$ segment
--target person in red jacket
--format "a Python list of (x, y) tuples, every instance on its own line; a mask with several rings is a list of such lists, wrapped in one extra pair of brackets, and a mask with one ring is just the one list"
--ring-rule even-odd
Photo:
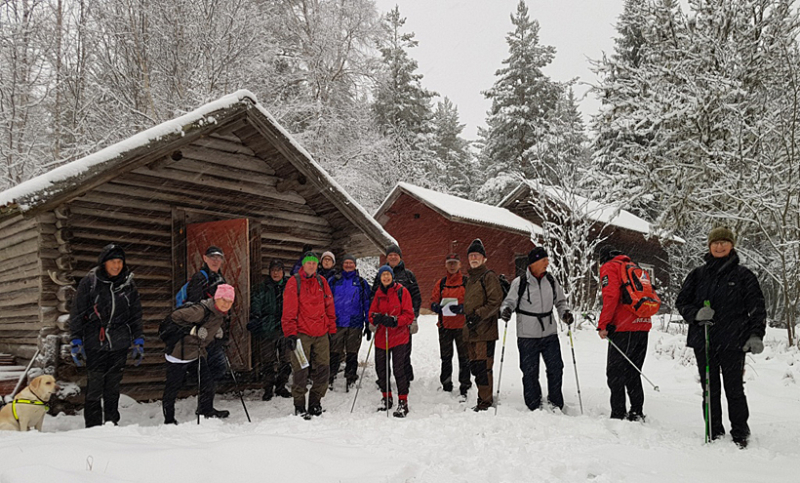
[(447, 274), (434, 285), (431, 297), (431, 310), (438, 314), (438, 328), (441, 363), (440, 379), (444, 391), (451, 392), (453, 388), (452, 374), (453, 370), (452, 361), (454, 353), (453, 346), (456, 348), (459, 366), (458, 377), (460, 385), (460, 395), (465, 401), (469, 388), (471, 387), (469, 361), (466, 344), (463, 340), (463, 330), (465, 323), (465, 317), (463, 308), (466, 282), (467, 278), (460, 272), (461, 266), (460, 257), (455, 252), (446, 256), (445, 263)]
[(387, 367), (390, 359), (393, 366), (399, 401), (394, 413), (395, 417), (405, 417), (409, 411), (407, 401), (409, 386), (409, 379), (406, 370), (409, 356), (410, 326), (414, 321), (414, 313), (412, 301), (407, 289), (395, 282), (392, 267), (385, 265), (378, 270), (380, 286), (375, 292), (369, 315), (370, 324), (378, 327), (375, 336), (375, 361), (379, 384), (382, 395), (382, 405), (378, 411), (387, 411), (392, 407), (393, 403), (389, 378), (391, 374)]
[[(599, 252), (600, 272), (600, 281), (602, 289), (602, 309), (598, 322), (597, 330), (601, 339), (607, 338), (616, 344), (616, 349), (609, 344), (607, 355), (607, 383), (610, 389), (611, 419), (644, 420), (643, 410), (644, 396), (640, 373), (647, 352), (648, 334), (652, 326), (651, 319), (638, 317), (627, 307), (621, 303), (621, 286), (620, 265), (632, 260), (611, 246), (603, 246)], [(630, 401), (630, 411), (626, 411), (626, 390)], [(624, 353), (636, 366), (627, 361), (620, 351)]]
[[(302, 259), (302, 269), (287, 280), (283, 295), (283, 310), (281, 324), (290, 351), (293, 376), (292, 395), (294, 399), (295, 414), (305, 417), (322, 415), (321, 400), (325, 395), (328, 387), (330, 357), (328, 334), (336, 334), (336, 322), (335, 309), (332, 294), (327, 281), (316, 272), (319, 260), (314, 252), (307, 252)], [(313, 382), (308, 400), (308, 408), (306, 412), (306, 386), (309, 375), (309, 361), (312, 365), (311, 376)], [(305, 359), (314, 358), (310, 361)]]

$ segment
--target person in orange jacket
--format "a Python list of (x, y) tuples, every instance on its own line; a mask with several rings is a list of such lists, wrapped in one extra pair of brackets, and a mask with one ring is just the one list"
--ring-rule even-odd
[[(283, 295), (283, 310), (281, 324), (288, 348), (291, 352), (291, 362), (293, 374), (292, 396), (294, 396), (295, 414), (305, 417), (322, 415), (321, 400), (327, 392), (330, 366), (329, 334), (336, 334), (336, 320), (334, 302), (327, 280), (317, 274), (318, 258), (313, 252), (307, 252), (302, 259), (302, 269), (287, 280)], [(306, 386), (309, 375), (308, 362), (312, 364), (311, 377), (313, 382), (308, 400), (308, 407), (306, 411)], [(302, 361), (306, 357), (314, 360)]]
[(409, 356), (410, 326), (414, 321), (414, 313), (412, 301), (407, 289), (395, 281), (392, 267), (385, 265), (378, 270), (380, 285), (374, 295), (369, 314), (370, 324), (378, 328), (375, 334), (375, 361), (379, 384), (382, 395), (382, 404), (378, 411), (387, 411), (392, 407), (393, 402), (389, 380), (391, 370), (387, 367), (390, 359), (393, 366), (398, 395), (398, 406), (394, 412), (395, 417), (405, 417), (409, 411), (407, 401), (409, 386), (409, 379), (406, 369)]
[(440, 380), (444, 391), (450, 392), (454, 389), (452, 380), (454, 345), (457, 353), (459, 367), (458, 374), (460, 396), (465, 399), (471, 385), (469, 363), (466, 344), (463, 340), (463, 330), (465, 323), (465, 317), (463, 308), (466, 283), (467, 279), (461, 272), (461, 264), (459, 255), (455, 253), (446, 255), (445, 264), (447, 275), (436, 283), (433, 288), (431, 298), (431, 310), (438, 314), (438, 329), (441, 364)]

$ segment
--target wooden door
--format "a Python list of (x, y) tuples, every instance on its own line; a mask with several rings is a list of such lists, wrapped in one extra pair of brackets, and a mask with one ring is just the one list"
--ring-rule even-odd
[(250, 308), (250, 279), (249, 222), (246, 218), (191, 224), (186, 226), (187, 280), (203, 266), (203, 256), (207, 247), (213, 245), (222, 249), (225, 255), (225, 260), (221, 269), (222, 274), (226, 281), (235, 288), (235, 301), (231, 313), (230, 335), (231, 341), (227, 349), (227, 353), (234, 371), (248, 371), (252, 370), (251, 359), (250, 334), (246, 329)]

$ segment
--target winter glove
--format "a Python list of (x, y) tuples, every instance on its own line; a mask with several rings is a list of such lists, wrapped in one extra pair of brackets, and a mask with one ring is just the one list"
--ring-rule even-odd
[(410, 334), (415, 334), (418, 332), (419, 328), (417, 321), (418, 320), (414, 320), (410, 326)]
[(466, 324), (469, 329), (474, 329), (481, 320), (481, 318), (478, 314), (474, 313), (469, 315), (466, 318)]
[(372, 332), (367, 324), (365, 327), (364, 333), (364, 337), (365, 337), (367, 341), (370, 341), (372, 337)]
[(743, 352), (751, 352), (754, 354), (759, 354), (763, 352), (764, 346), (762, 341), (757, 335), (752, 335), (748, 340), (743, 347)]
[(457, 304), (452, 306), (450, 310), (454, 314), (458, 315), (459, 314), (463, 314), (464, 312), (463, 304)]
[(381, 325), (385, 325), (385, 321), (388, 316), (384, 314), (380, 313), (374, 313), (373, 316), (373, 322), (376, 326)]
[(208, 337), (208, 331), (205, 327), (201, 327), (197, 330), (196, 334), (199, 339), (204, 340)]
[(442, 314), (442, 308), (440, 304), (435, 302), (431, 304), (431, 309), (433, 312), (438, 314)]
[(501, 312), (500, 316), (504, 321), (508, 322), (510, 319), (512, 314), (512, 310), (511, 307), (505, 307)]
[(385, 316), (384, 320), (383, 325), (388, 328), (393, 328), (398, 326), (398, 320), (396, 316), (383, 315)]
[(133, 341), (133, 346), (131, 355), (134, 361), (134, 366), (138, 367), (141, 363), (143, 359), (144, 355), (144, 338), (138, 338)]
[(77, 367), (82, 367), (86, 362), (86, 355), (83, 344), (82, 339), (76, 338), (71, 341), (71, 356), (74, 362)]
[(695, 316), (695, 322), (704, 322), (713, 320), (714, 314), (715, 316), (715, 311), (711, 307), (707, 306), (702, 306)]
[(563, 322), (567, 324), (569, 326), (574, 322), (574, 318), (573, 314), (569, 311), (566, 311), (563, 316), (562, 318)]
[(298, 337), (295, 335), (291, 335), (286, 338), (286, 344), (288, 348), (290, 351), (294, 351), (296, 349)]
[(612, 324), (608, 324), (606, 327), (607, 335), (611, 336), (610, 335), (616, 332), (616, 326)]
[(218, 339), (222, 339), (224, 336), (224, 332), (221, 326), (217, 331), (215, 335), (215, 338)]

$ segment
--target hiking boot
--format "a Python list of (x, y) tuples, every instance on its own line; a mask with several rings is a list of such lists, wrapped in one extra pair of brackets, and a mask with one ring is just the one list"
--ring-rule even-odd
[(746, 436), (743, 436), (739, 437), (734, 437), (732, 441), (736, 444), (739, 449), (746, 449), (748, 445), (748, 437)]
[(282, 398), (291, 398), (292, 396), (291, 391), (290, 391), (284, 386), (280, 386), (276, 388), (275, 393), (278, 396)]
[(323, 412), (323, 410), (319, 404), (313, 404), (315, 405), (310, 405), (308, 409), (308, 415), (313, 416), (321, 416)]
[(629, 421), (634, 422), (640, 422), (644, 423), (645, 421), (645, 415), (638, 411), (630, 411), (627, 415), (626, 419)]
[(262, 396), (262, 401), (269, 401), (273, 398), (273, 394), (272, 391), (265, 391), (263, 395)]
[(401, 418), (405, 418), (409, 411), (407, 400), (403, 399), (400, 399), (397, 407), (393, 414), (394, 417)]
[(383, 397), (381, 400), (381, 406), (376, 410), (381, 411), (387, 411), (393, 407), (393, 400), (391, 396), (387, 397)]
[(174, 419), (166, 420), (165, 419), (164, 424), (167, 425), (178, 425), (178, 422), (173, 418)]
[(307, 414), (306, 410), (304, 406), (295, 406), (295, 410), (294, 414), (297, 416), (304, 416)]
[(442, 387), (443, 391), (446, 392), (452, 392), (453, 388), (453, 384), (451, 383), (444, 383)]
[(222, 410), (212, 409), (211, 411), (203, 415), (206, 419), (211, 418), (224, 419), (230, 416), (230, 412), (226, 410)]

